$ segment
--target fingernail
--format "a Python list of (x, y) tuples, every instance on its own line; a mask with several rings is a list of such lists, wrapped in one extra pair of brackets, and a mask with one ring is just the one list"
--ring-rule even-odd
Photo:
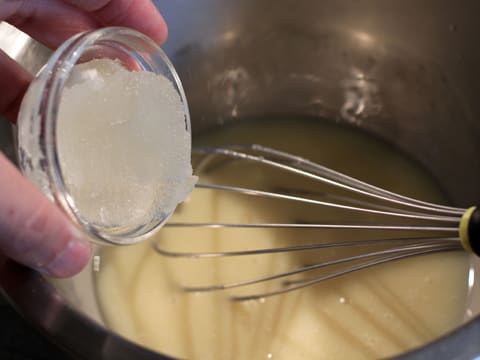
[(67, 244), (50, 263), (46, 265), (39, 271), (48, 276), (61, 278), (73, 276), (82, 270), (88, 262), (90, 258), (92, 250), (90, 242), (86, 239), (84, 235), (77, 230), (75, 230), (72, 237)]

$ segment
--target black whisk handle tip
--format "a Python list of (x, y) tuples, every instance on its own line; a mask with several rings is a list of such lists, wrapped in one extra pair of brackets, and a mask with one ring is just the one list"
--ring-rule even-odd
[(468, 209), (463, 215), (460, 224), (460, 230), (459, 228), (461, 242), (464, 249), (477, 255), (480, 256), (480, 206), (475, 206)]

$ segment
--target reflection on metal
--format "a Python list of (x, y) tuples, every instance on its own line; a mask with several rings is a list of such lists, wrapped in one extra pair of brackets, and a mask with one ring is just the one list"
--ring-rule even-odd
[[(228, 111), (228, 116), (231, 118), (235, 118), (239, 116), (238, 110), (239, 106), (243, 101), (247, 100), (250, 93), (255, 87), (255, 82), (245, 67), (238, 67), (234, 68), (228, 69), (220, 73), (214, 75), (214, 76), (207, 86), (214, 89), (223, 89), (219, 92), (212, 95), (217, 97), (218, 103), (224, 103), (224, 105)], [(222, 123), (223, 118), (219, 118), (219, 123)]]
[(221, 36), (222, 40), (225, 41), (231, 41), (237, 38), (237, 35), (235, 31), (225, 31)]
[(344, 120), (357, 125), (361, 123), (363, 119), (380, 114), (382, 107), (379, 96), (379, 87), (373, 79), (369, 79), (364, 73), (357, 69), (351, 69), (352, 77), (341, 82), (344, 89), (344, 102), (341, 111), (341, 115)]
[(373, 45), (374, 41), (374, 39), (369, 33), (361, 31), (355, 31), (354, 33), (353, 31), (353, 36), (358, 40), (359, 44), (366, 46), (370, 46)]
[(52, 51), (39, 43), (26, 34), (5, 22), (0, 22), (0, 49), (21, 65), (27, 70), (34, 74), (45, 64)]
[(30, 37), (7, 23), (1, 21), (0, 26), (0, 48), (8, 55), (13, 59), (17, 59), (21, 58), (22, 53), (30, 41)]
[(470, 268), (468, 278), (468, 287), (471, 288), (474, 286), (475, 282), (475, 272), (473, 268)]

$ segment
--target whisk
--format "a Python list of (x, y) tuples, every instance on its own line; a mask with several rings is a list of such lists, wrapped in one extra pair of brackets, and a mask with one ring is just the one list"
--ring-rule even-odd
[[(379, 249), (375, 249), (336, 259), (306, 265), (292, 270), (236, 282), (201, 286), (183, 286), (184, 291), (204, 292), (237, 288), (284, 278), (283, 286), (276, 290), (238, 296), (232, 296), (232, 300), (252, 300), (280, 294), (296, 290), (357, 271), (400, 259), (440, 252), (464, 250), (480, 256), (480, 207), (475, 206), (465, 209), (436, 204), (401, 195), (364, 182), (298, 156), (260, 145), (233, 145), (225, 147), (193, 147), (193, 153), (201, 156), (196, 171), (201, 173), (203, 169), (219, 167), (232, 161), (247, 161), (274, 168), (322, 183), (343, 191), (350, 195), (338, 195), (331, 193), (315, 193), (293, 189), (276, 189), (272, 191), (218, 184), (198, 183), (196, 188), (238, 193), (246, 196), (270, 198), (325, 207), (350, 212), (353, 219), (360, 213), (375, 215), (375, 223), (369, 222), (343, 223), (329, 222), (307, 223), (303, 222), (281, 223), (167, 223), (168, 227), (237, 228), (263, 228), (308, 230), (309, 229), (389, 231), (397, 231), (404, 235), (398, 237), (288, 246), (237, 251), (213, 252), (178, 252), (169, 250), (163, 245), (161, 236), (153, 243), (154, 249), (163, 256), (178, 258), (208, 258), (255, 255), (319, 250), (333, 248), (351, 248), (383, 246)], [(307, 273), (319, 269), (327, 270), (320, 275), (292, 280), (285, 280), (295, 275)], [(384, 221), (388, 218), (393, 219), (405, 219), (407, 223)], [(406, 232), (416, 235), (404, 236)]]

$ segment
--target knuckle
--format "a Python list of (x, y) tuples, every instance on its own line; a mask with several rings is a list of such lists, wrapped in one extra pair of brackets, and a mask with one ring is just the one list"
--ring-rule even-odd
[(97, 9), (93, 11), (93, 14), (101, 18), (103, 23), (107, 24), (111, 24), (118, 25), (122, 24), (129, 15), (130, 8), (133, 4), (133, 1), (129, 0), (120, 1), (115, 2), (110, 0), (101, 1), (102, 4)]

